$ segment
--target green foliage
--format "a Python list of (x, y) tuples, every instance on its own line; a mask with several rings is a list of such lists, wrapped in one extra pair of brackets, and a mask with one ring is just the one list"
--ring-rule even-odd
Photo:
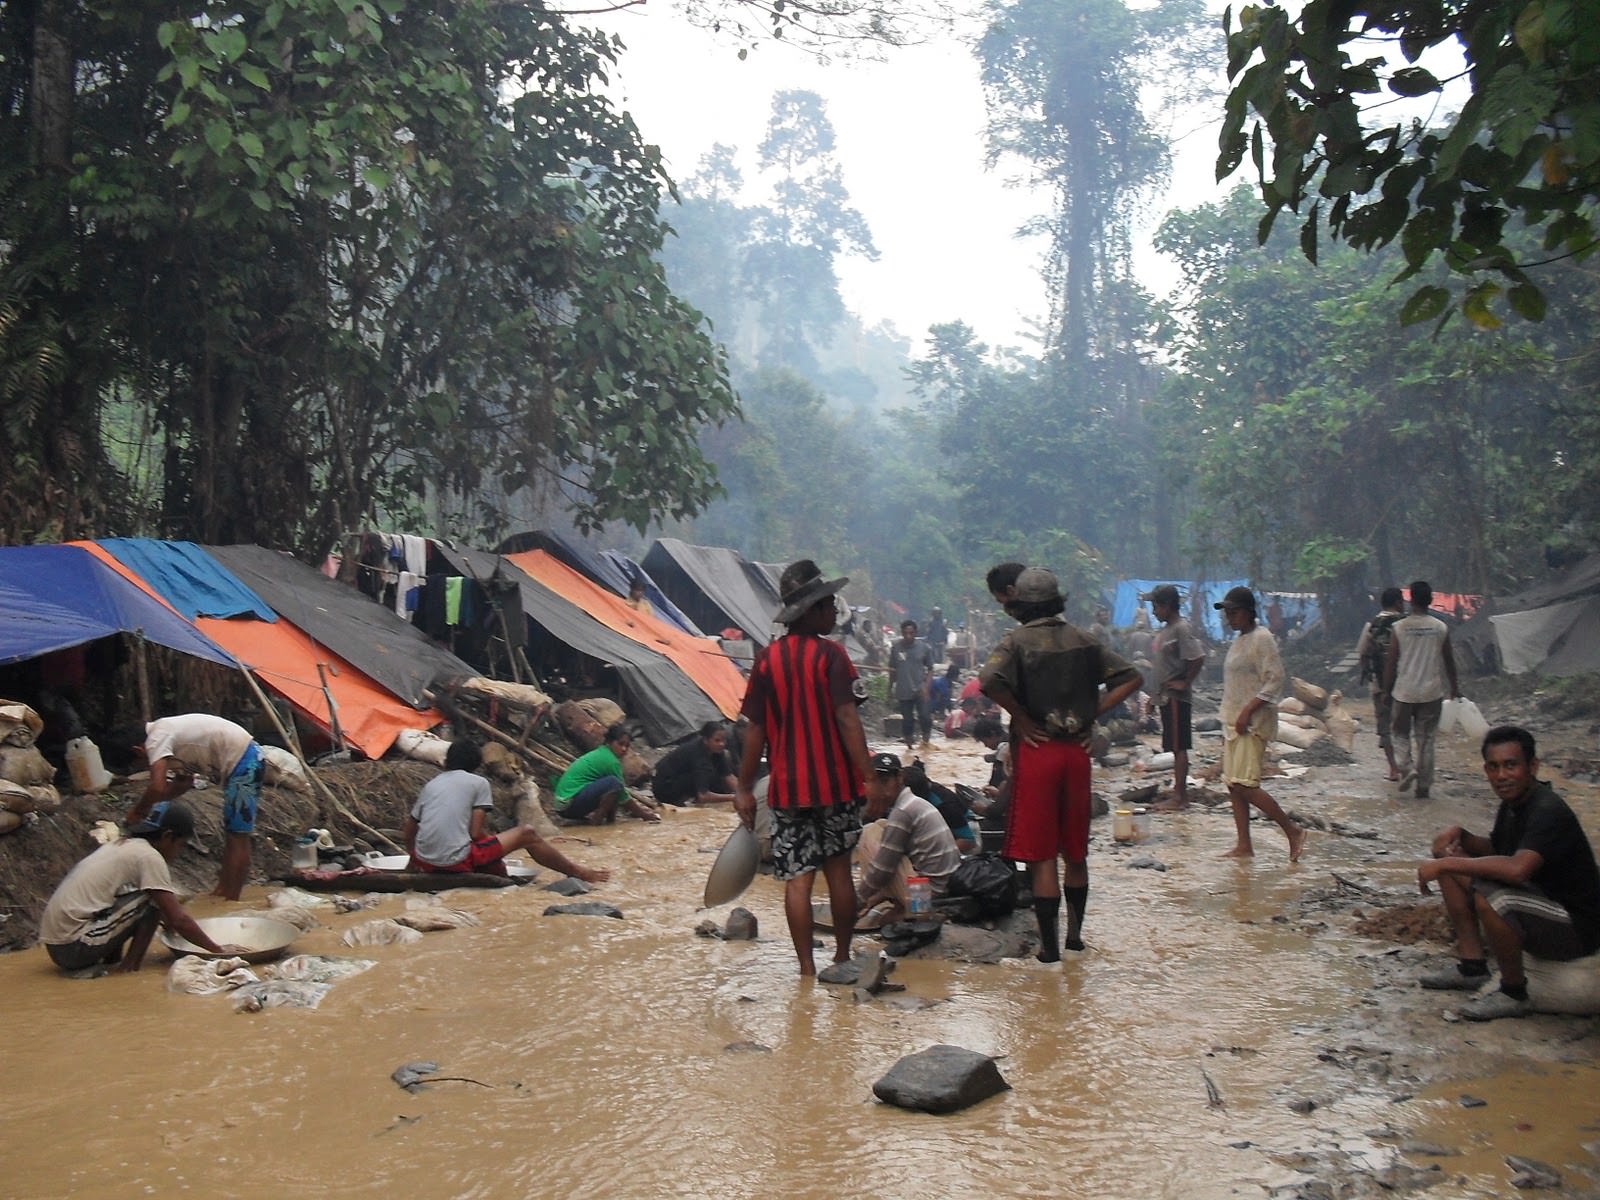
[[(1545, 309), (1528, 267), (1553, 256), (1587, 256), (1595, 249), (1595, 203), (1600, 197), (1600, 39), (1593, 0), (1494, 0), (1466, 5), (1384, 0), (1308, 0), (1295, 15), (1276, 5), (1246, 4), (1226, 20), (1230, 80), (1216, 177), (1227, 178), (1251, 155), (1267, 211), (1262, 240), (1285, 209), (1298, 214), (1310, 203), (1302, 230), (1312, 259), (1319, 219), (1331, 237), (1366, 251), (1398, 241), (1406, 259), (1395, 279), (1411, 279), (1437, 260), (1466, 278), (1494, 275), (1502, 282), (1468, 286), (1458, 309), (1478, 329), (1497, 328), (1501, 303), (1527, 320), (1541, 320)], [(1383, 89), (1400, 98), (1439, 93), (1444, 84), (1417, 61), (1436, 48), (1452, 48), (1464, 58), (1470, 95), (1454, 118), (1439, 130), (1405, 119), (1367, 124)], [(1445, 313), (1449, 294), (1437, 283), (1426, 283), (1401, 312), (1407, 322), (1429, 321)], [(1382, 38), (1397, 49), (1407, 66), (1385, 57), (1357, 58), (1351, 48)], [(1542, 233), (1542, 244), (1513, 247), (1505, 234), (1515, 218)]]
[[(56, 281), (57, 302), (114, 339), (115, 355), (98, 374), (66, 379), (60, 390), (101, 396), (118, 382), (149, 409), (165, 446), (161, 530), (207, 539), (252, 539), (320, 554), (339, 535), (428, 493), (465, 508), (481, 507), (485, 493), (560, 487), (579, 525), (695, 512), (715, 493), (715, 475), (696, 450), (699, 429), (735, 411), (721, 355), (704, 334), (701, 315), (670, 293), (656, 258), (663, 231), (656, 209), (666, 182), (656, 154), (594, 88), (616, 57), (612, 40), (570, 28), (536, 4), (468, 0), (439, 11), (394, 0), (281, 0), (129, 6), (81, 0), (74, 9), (104, 40), (78, 43), (68, 222), (29, 221), (30, 235), (0, 250), (0, 285), (47, 252), (65, 255), (75, 272)], [(38, 114), (24, 107), (7, 118), (7, 145), (23, 145)]]

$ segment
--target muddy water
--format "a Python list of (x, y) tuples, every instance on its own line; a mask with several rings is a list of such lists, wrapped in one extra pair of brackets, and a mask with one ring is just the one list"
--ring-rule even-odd
[[(659, 827), (625, 823), (567, 851), (618, 871), (595, 895), (621, 906), (627, 920), (540, 916), (553, 897), (535, 887), (447, 895), (482, 918), (482, 927), (430, 934), (417, 945), (345, 952), (336, 938), (362, 916), (329, 916), (294, 949), (374, 957), (378, 968), (338, 984), (320, 1009), (234, 1014), (226, 1000), (167, 994), (159, 948), (140, 975), (64, 982), (37, 950), (0, 958), (9, 1038), (0, 1057), (7, 1104), (0, 1121), (2, 1192), (17, 1197), (272, 1193), (287, 1197), (406, 1192), (421, 1196), (916, 1196), (1209, 1197), (1261, 1195), (1297, 1180), (1298, 1153), (1335, 1137), (1345, 1152), (1376, 1163), (1392, 1153), (1360, 1132), (1387, 1123), (1432, 1123), (1482, 1146), (1472, 1120), (1505, 1120), (1510, 1099), (1568, 1149), (1583, 1137), (1559, 1091), (1597, 1082), (1583, 1067), (1435, 1089), (1401, 1111), (1382, 1087), (1337, 1093), (1308, 1118), (1289, 1111), (1290, 1101), (1315, 1091), (1325, 1030), (1358, 1004), (1368, 978), (1356, 960), (1372, 943), (1277, 918), (1331, 871), (1371, 874), (1387, 870), (1373, 843), (1318, 836), (1300, 867), (1288, 867), (1277, 831), (1258, 827), (1255, 862), (1220, 861), (1233, 833), (1224, 810), (1163, 817), (1146, 847), (1116, 847), (1105, 820), (1095, 826), (1088, 953), (1058, 970), (906, 960), (894, 976), (908, 991), (858, 1005), (846, 991), (798, 981), (783, 924), (780, 887), (764, 877), (742, 899), (762, 923), (759, 943), (723, 943), (692, 936), (704, 874), (734, 819), (727, 811), (670, 811)], [(941, 1041), (997, 1055), (1013, 1092), (960, 1114), (936, 1118), (877, 1105), (870, 1086), (898, 1057)], [(1465, 1195), (1496, 1195), (1505, 1175), (1492, 1149), (1449, 1164)], [(957, 747), (930, 756), (935, 777), (978, 783), (987, 772), (974, 751)], [(409, 1095), (388, 1079), (394, 1067), (425, 1058), (455, 1080)], [(1317, 796), (1316, 811), (1351, 821), (1391, 804), (1368, 795)], [(1462, 1118), (1454, 1097), (1465, 1090), (1491, 1098), (1494, 1117)], [(1127, 868), (1138, 852), (1161, 858), (1168, 872)], [(1132, 780), (1111, 775), (1097, 782), (1112, 793)], [(387, 897), (376, 914), (398, 913), (404, 901)], [(200, 915), (230, 907), (197, 899)], [(1223, 1103), (1208, 1104), (1207, 1077)]]

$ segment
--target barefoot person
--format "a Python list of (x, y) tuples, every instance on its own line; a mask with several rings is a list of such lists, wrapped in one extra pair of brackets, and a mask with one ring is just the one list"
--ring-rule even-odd
[(620, 806), (645, 821), (657, 822), (660, 816), (627, 793), (621, 760), (631, 745), (631, 735), (624, 725), (617, 723), (608, 728), (602, 745), (577, 758), (557, 780), (553, 786), (555, 811), (564, 819), (599, 825), (613, 821)]
[(130, 829), (159, 801), (176, 799), (191, 789), (197, 774), (223, 784), (223, 821), (225, 840), (218, 882), (214, 894), (229, 900), (239, 900), (249, 868), (264, 764), (260, 748), (246, 729), (225, 718), (203, 713), (191, 713), (157, 719), (146, 726), (142, 745), (132, 736), (129, 748), (149, 761), (149, 781), (143, 795), (126, 814)]
[(241, 948), (212, 941), (178, 902), (169, 868), (194, 830), (194, 818), (188, 807), (176, 801), (156, 803), (141, 819), (130, 824), (128, 836), (103, 846), (79, 862), (58, 885), (41, 914), (39, 934), (52, 961), (64, 972), (139, 971), (158, 924), (211, 953), (227, 953)]
[(590, 883), (608, 881), (610, 871), (580, 867), (549, 844), (533, 827), (525, 825), (495, 835), (487, 833), (487, 818), (494, 805), (489, 781), (475, 773), (482, 761), (481, 747), (469, 739), (453, 741), (447, 750), (443, 772), (423, 786), (403, 825), (403, 838), (411, 859), (407, 870), (426, 873), (477, 873), (505, 875), (504, 856), (519, 849), (526, 850), (535, 862)]
[[(1013, 599), (1007, 610), (1021, 625), (1008, 631), (979, 672), (981, 688), (1012, 717), (1012, 797), (1003, 856), (1028, 864), (1041, 943), (1039, 962), (1058, 963), (1061, 949), (1082, 950), (1081, 930), (1088, 893), (1087, 851), (1090, 815), (1090, 762), (1088, 745), (1097, 716), (1115, 707), (1141, 687), (1142, 675), (1113, 651), (1061, 619), (1064, 603), (1054, 573), (1030, 567), (1016, 577)], [(1062, 898), (1067, 905), (1068, 927), (1064, 943), (1057, 942)], [(1057, 858), (1065, 861), (1065, 878), (1058, 872)]]
[(1155, 806), (1162, 811), (1177, 811), (1188, 807), (1187, 780), (1189, 751), (1192, 747), (1192, 685), (1205, 665), (1205, 649), (1181, 612), (1181, 598), (1176, 586), (1162, 583), (1140, 598), (1151, 602), (1153, 615), (1164, 625), (1151, 642), (1152, 671), (1147, 683), (1159, 708), (1162, 731), (1162, 749), (1174, 755), (1174, 784), (1171, 796)]
[(837, 621), (835, 595), (849, 580), (826, 580), (812, 560), (800, 560), (787, 567), (780, 578), (781, 609), (775, 619), (789, 628), (787, 634), (772, 641), (755, 659), (742, 709), (748, 721), (734, 803), (743, 824), (754, 829), (756, 800), (753, 792), (764, 749), (770, 768), (767, 802), (773, 822), (772, 853), (775, 877), (785, 882), (785, 913), (802, 976), (815, 976), (811, 899), (818, 870), (826, 877), (835, 936), (835, 962), (848, 961), (856, 907), (850, 856), (861, 832), (860, 799), (871, 764), (858, 707), (866, 698), (865, 688), (843, 647), (828, 638)]
[(1535, 737), (1523, 728), (1503, 725), (1490, 730), (1481, 745), (1486, 778), (1501, 801), (1489, 836), (1474, 834), (1457, 825), (1445, 829), (1432, 841), (1433, 858), (1418, 867), (1419, 888), (1427, 895), (1429, 882), (1437, 882), (1455, 934), (1458, 962), (1455, 968), (1421, 977), (1423, 988), (1475, 991), (1490, 979), (1484, 943), (1500, 967), (1500, 989), (1470, 1001), (1458, 1011), (1471, 1021), (1521, 1016), (1530, 1011), (1522, 954), (1566, 962), (1600, 951), (1600, 875), (1589, 839), (1571, 809), (1547, 784), (1538, 780)]
[(1253, 852), (1250, 829), (1250, 806), (1256, 807), (1281, 827), (1288, 841), (1290, 862), (1298, 862), (1306, 833), (1259, 784), (1267, 745), (1277, 731), (1276, 704), (1284, 686), (1285, 676), (1273, 634), (1257, 622), (1256, 598), (1248, 587), (1233, 587), (1214, 608), (1222, 610), (1226, 623), (1237, 635), (1224, 661), (1224, 690), (1220, 713), (1224, 731), (1223, 777), (1229, 791), (1236, 828), (1236, 844), (1225, 857), (1251, 857)]

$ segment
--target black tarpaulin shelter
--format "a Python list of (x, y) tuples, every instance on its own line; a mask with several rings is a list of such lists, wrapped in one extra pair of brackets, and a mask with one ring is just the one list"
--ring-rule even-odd
[(496, 576), (517, 583), (524, 617), (549, 636), (580, 653), (613, 666), (621, 682), (623, 708), (641, 725), (648, 741), (660, 747), (694, 734), (704, 722), (723, 720), (723, 714), (687, 673), (669, 658), (609, 628), (568, 599), (540, 583), (512, 563), (492, 553), (439, 546), (440, 553), (462, 574), (486, 583)]
[(759, 565), (749, 562), (732, 549), (691, 545), (674, 538), (661, 538), (655, 542), (641, 564), (673, 602), (698, 626), (709, 633), (736, 626), (757, 646), (766, 646), (773, 639), (773, 620), (782, 605), (772, 580)]
[(475, 676), (480, 672), (433, 642), (420, 630), (354, 588), (337, 582), (291, 556), (255, 545), (244, 544), (204, 548), (267, 603), (278, 614), (417, 709), (429, 707), (422, 693), (435, 683)]

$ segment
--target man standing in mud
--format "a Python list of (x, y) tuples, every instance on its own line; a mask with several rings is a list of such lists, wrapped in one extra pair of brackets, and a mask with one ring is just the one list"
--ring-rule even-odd
[(1163, 583), (1141, 598), (1151, 603), (1153, 614), (1163, 625), (1151, 642), (1152, 671), (1147, 683), (1159, 708), (1162, 731), (1162, 749), (1174, 754), (1174, 781), (1172, 795), (1155, 807), (1163, 811), (1180, 811), (1188, 806), (1187, 789), (1188, 756), (1192, 745), (1192, 717), (1191, 686), (1204, 667), (1206, 651), (1181, 612), (1181, 597), (1176, 586)]
[[(1018, 574), (1008, 612), (1022, 624), (1008, 632), (980, 670), (980, 685), (1011, 717), (1013, 791), (1003, 856), (1028, 864), (1041, 945), (1037, 958), (1042, 963), (1059, 963), (1062, 949), (1083, 951), (1081, 932), (1088, 892), (1087, 850), (1090, 815), (1090, 763), (1088, 744), (1096, 718), (1134, 693), (1143, 682), (1139, 672), (1115, 653), (1061, 619), (1064, 603), (1054, 573), (1032, 567)], [(1060, 909), (1065, 898), (1069, 925), (1064, 942), (1058, 941)], [(1065, 876), (1058, 872), (1057, 859), (1065, 860)]]
[(934, 664), (933, 652), (927, 643), (919, 640), (917, 622), (907, 619), (901, 626), (902, 638), (891, 646), (888, 667), (893, 693), (901, 714), (901, 735), (908, 750), (913, 748), (916, 731), (920, 729), (923, 747), (928, 747), (931, 734), (930, 688)]
[(1260, 786), (1266, 747), (1277, 731), (1276, 704), (1286, 679), (1272, 632), (1257, 623), (1256, 597), (1247, 586), (1233, 587), (1214, 608), (1222, 610), (1226, 623), (1237, 635), (1224, 661), (1224, 689), (1220, 713), (1224, 734), (1223, 777), (1228, 788), (1236, 827), (1236, 845), (1224, 857), (1245, 858), (1253, 856), (1249, 810), (1253, 806), (1280, 826), (1288, 841), (1290, 862), (1298, 862), (1304, 844), (1305, 830), (1285, 814), (1274, 798)]
[(1569, 961), (1600, 951), (1600, 874), (1590, 842), (1572, 810), (1547, 784), (1538, 780), (1535, 738), (1521, 727), (1502, 725), (1490, 730), (1481, 745), (1485, 774), (1500, 803), (1490, 835), (1474, 834), (1455, 824), (1434, 838), (1431, 859), (1418, 868), (1419, 887), (1425, 895), (1436, 881), (1456, 935), (1457, 967), (1421, 977), (1424, 989), (1477, 991), (1490, 978), (1484, 943), (1500, 968), (1500, 989), (1471, 1000), (1458, 1011), (1464, 1018), (1481, 1021), (1521, 1016), (1530, 1011), (1523, 953), (1554, 961)]
[(1389, 781), (1397, 781), (1401, 777), (1396, 763), (1391, 732), (1393, 702), (1384, 685), (1389, 648), (1393, 640), (1393, 626), (1403, 618), (1403, 595), (1399, 587), (1388, 587), (1381, 594), (1381, 611), (1364, 627), (1356, 649), (1363, 682), (1370, 681), (1377, 737), (1387, 759)]
[(785, 913), (802, 976), (814, 976), (812, 895), (819, 869), (827, 881), (836, 944), (835, 962), (848, 962), (856, 908), (850, 856), (861, 832), (860, 803), (871, 759), (857, 706), (866, 699), (865, 687), (842, 647), (827, 637), (837, 622), (835, 595), (849, 579), (826, 580), (813, 560), (800, 560), (787, 567), (780, 578), (781, 609), (775, 619), (789, 630), (764, 648), (755, 660), (742, 709), (749, 721), (735, 794), (735, 807), (745, 827), (754, 829), (756, 799), (753, 791), (764, 750), (770, 769), (767, 801), (773, 821), (772, 850), (775, 877), (785, 882)]
[(1434, 594), (1428, 582), (1418, 580), (1410, 585), (1410, 614), (1395, 623), (1384, 674), (1384, 689), (1392, 698), (1392, 734), (1398, 741), (1396, 758), (1400, 776), (1398, 787), (1403, 793), (1415, 785), (1417, 799), (1429, 798), (1435, 758), (1435, 746), (1444, 696), (1461, 697), (1448, 627), (1428, 612)]

